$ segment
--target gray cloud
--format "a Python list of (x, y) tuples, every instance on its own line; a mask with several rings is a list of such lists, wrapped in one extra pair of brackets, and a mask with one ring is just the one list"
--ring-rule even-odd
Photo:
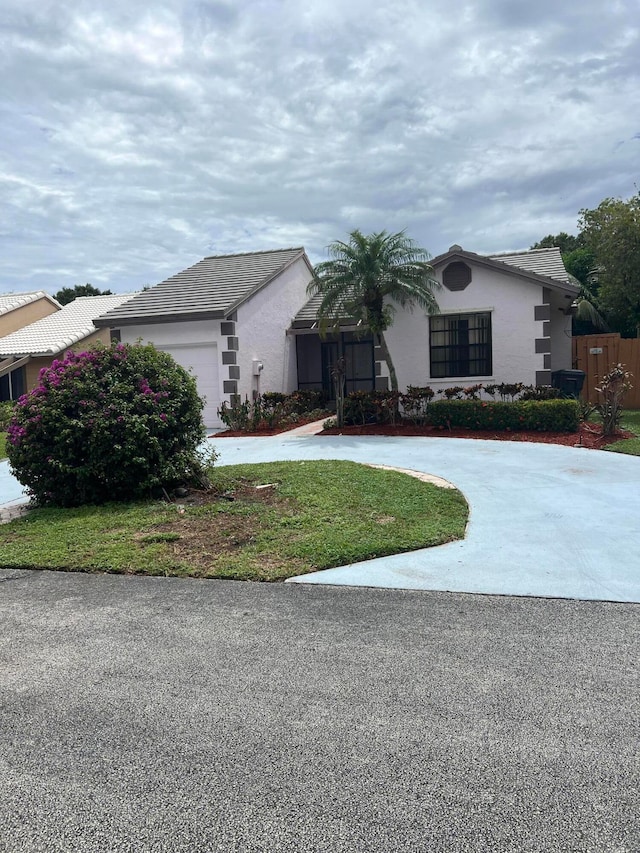
[(68, 4), (5, 0), (0, 27), (0, 67), (4, 83), (0, 106), (0, 290), (50, 289), (87, 281), (119, 292), (157, 281), (208, 254), (304, 244), (313, 260), (321, 260), (325, 245), (355, 227), (406, 231), (435, 255), (455, 241), (476, 252), (523, 248), (551, 231), (575, 231), (578, 211), (610, 196), (631, 196), (638, 181), (640, 41), (635, 3), (617, 2), (603, 16), (601, 3), (561, 4), (486, 0), (478, 4), (400, 1), (394, 4), (311, 0), (303, 7), (289, 0), (254, 0), (242, 6), (228, 2), (167, 2), (145, 11), (127, 2)]

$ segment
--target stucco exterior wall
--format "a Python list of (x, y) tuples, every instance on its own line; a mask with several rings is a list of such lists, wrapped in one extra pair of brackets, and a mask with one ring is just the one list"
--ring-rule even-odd
[[(311, 272), (303, 259), (299, 259), (273, 281), (240, 307), (237, 313), (237, 332), (239, 349), (237, 359), (241, 371), (237, 389), (241, 395), (251, 397), (253, 391), (278, 391), (289, 393), (297, 388), (297, 374), (295, 337), (286, 333), (295, 315), (308, 299), (306, 289), (311, 277)], [(262, 362), (264, 367), (259, 377), (253, 376), (253, 360)]]
[(60, 309), (55, 307), (46, 297), (41, 297), (35, 301), (19, 307), (11, 311), (6, 314), (0, 315), (0, 337), (3, 337), (26, 326), (54, 313)]
[(108, 344), (110, 339), (110, 329), (101, 329), (70, 347), (65, 348), (64, 350), (54, 356), (42, 357), (37, 357), (30, 360), (25, 366), (26, 374), (26, 387), (28, 391), (34, 388), (37, 383), (40, 370), (45, 367), (49, 367), (54, 359), (58, 359), (63, 357), (66, 351), (71, 350), (75, 352), (79, 352), (85, 350), (93, 344), (100, 342)]
[[(421, 309), (414, 309), (413, 313), (398, 308), (392, 328), (385, 334), (396, 369), (400, 388), (410, 385), (428, 385), (437, 390), (454, 385), (470, 385), (480, 383), (519, 382), (535, 384), (537, 371), (543, 370), (544, 356), (535, 352), (535, 339), (543, 336), (543, 323), (535, 320), (534, 307), (543, 303), (542, 287), (518, 276), (502, 273), (480, 266), (472, 266), (472, 281), (464, 290), (453, 292), (444, 287), (435, 294), (442, 314), (490, 312), (492, 332), (492, 372), (489, 376), (430, 378), (429, 321)], [(436, 276), (440, 282), (442, 271), (437, 270)]]
[(549, 328), (551, 337), (550, 370), (554, 371), (564, 369), (571, 369), (572, 365), (572, 317), (564, 312), (571, 304), (572, 299), (565, 299), (563, 295), (553, 293), (550, 297), (550, 324)]
[(217, 410), (223, 399), (228, 399), (228, 395), (223, 396), (223, 372), (220, 362), (222, 350), (226, 348), (226, 337), (221, 336), (221, 322), (217, 320), (195, 321), (128, 326), (122, 326), (120, 330), (122, 343), (136, 343), (140, 338), (144, 344), (151, 343), (159, 348), (170, 352), (180, 363), (182, 353), (198, 347), (210, 347), (215, 344), (215, 351), (208, 352), (216, 362), (210, 365), (210, 374), (206, 379), (209, 383), (204, 390), (202, 381), (198, 382), (200, 394), (206, 397), (206, 405), (204, 417), (207, 428), (221, 426), (221, 422), (217, 416)]

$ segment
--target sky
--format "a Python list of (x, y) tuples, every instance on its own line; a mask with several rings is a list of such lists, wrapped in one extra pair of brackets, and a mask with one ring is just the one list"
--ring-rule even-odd
[(57, 289), (87, 283), (122, 293), (154, 284), (207, 256), (304, 245), (313, 264), (327, 258), (326, 246), (356, 228), (366, 233), (401, 230), (434, 256), (456, 243), (480, 254), (525, 249), (549, 233), (577, 232), (578, 212), (610, 197), (631, 198), (640, 183), (640, 0), (467, 0), (305, 0), (158, 0), (153, 4), (116, 0), (3, 0), (0, 11), (0, 293)]

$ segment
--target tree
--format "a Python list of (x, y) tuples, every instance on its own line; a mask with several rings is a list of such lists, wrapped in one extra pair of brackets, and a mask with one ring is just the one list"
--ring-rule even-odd
[(308, 294), (322, 296), (318, 313), (323, 331), (329, 326), (337, 328), (341, 320), (351, 318), (377, 337), (389, 370), (392, 390), (398, 390), (397, 376), (384, 334), (393, 321), (394, 307), (390, 302), (412, 310), (415, 304), (430, 314), (438, 313), (439, 308), (433, 291), (442, 287), (434, 277), (428, 252), (415, 244), (403, 231), (393, 234), (383, 231), (366, 236), (356, 229), (350, 233), (348, 242), (337, 241), (328, 246), (330, 260), (318, 264), (314, 269), (314, 278), (308, 288)]
[(588, 334), (598, 331), (606, 331), (608, 326), (599, 306), (599, 287), (595, 275), (596, 261), (593, 251), (586, 246), (583, 234), (571, 235), (561, 231), (558, 235), (548, 235), (531, 247), (533, 249), (556, 247), (560, 249), (564, 266), (568, 273), (575, 278), (580, 286), (580, 292), (575, 301), (576, 311), (572, 326), (573, 334)]
[(583, 247), (582, 235), (570, 235), (565, 232), (561, 232), (556, 235), (550, 234), (530, 247), (533, 249), (552, 248), (559, 248), (563, 256)]
[(106, 295), (111, 295), (112, 291), (108, 290), (102, 291), (88, 283), (83, 285), (77, 285), (73, 288), (65, 287), (58, 291), (53, 297), (62, 305), (68, 304), (79, 297)]
[(581, 209), (579, 222), (585, 245), (593, 253), (599, 293), (599, 300), (604, 310), (621, 333), (640, 337), (640, 193), (626, 201), (610, 198), (604, 199), (596, 209)]

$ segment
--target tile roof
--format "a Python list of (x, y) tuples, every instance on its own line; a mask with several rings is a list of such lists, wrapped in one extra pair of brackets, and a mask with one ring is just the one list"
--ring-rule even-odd
[[(431, 263), (438, 266), (452, 255), (460, 255), (472, 261), (476, 260), (482, 262), (495, 262), (515, 267), (524, 272), (545, 278), (557, 283), (562, 290), (573, 291), (577, 293), (578, 289), (573, 278), (568, 274), (564, 266), (560, 251), (557, 247), (496, 254), (492, 255), (480, 255), (463, 250), (460, 246), (455, 245), (451, 247), (449, 251), (433, 259)], [(293, 328), (310, 328), (317, 322), (317, 313), (321, 300), (321, 296), (317, 295), (310, 298), (298, 312), (293, 321)]]
[(131, 299), (135, 294), (118, 294), (76, 298), (58, 311), (0, 339), (0, 356), (42, 356), (55, 355), (97, 331), (92, 321), (95, 316), (118, 306)]
[(59, 305), (49, 294), (43, 291), (37, 291), (33, 292), (0, 294), (0, 315), (6, 314), (18, 308), (36, 301), (42, 298), (46, 299), (55, 305)]
[(304, 247), (207, 257), (196, 264), (153, 287), (136, 295), (130, 302), (97, 319), (97, 325), (108, 325), (112, 326), (211, 318), (229, 316), (239, 305), (300, 257), (307, 261)]
[(520, 269), (568, 283), (570, 278), (564, 266), (559, 247), (537, 249), (507, 253), (503, 253), (487, 256), (492, 260), (498, 261)]

